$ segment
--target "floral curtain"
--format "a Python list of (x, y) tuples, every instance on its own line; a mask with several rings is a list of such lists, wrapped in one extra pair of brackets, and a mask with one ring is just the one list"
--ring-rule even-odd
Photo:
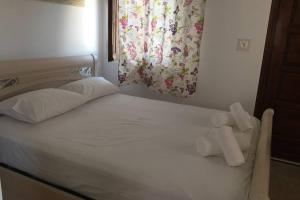
[(205, 0), (119, 0), (119, 49), (119, 57), (120, 61), (119, 68), (119, 80), (122, 85), (132, 83), (143, 83), (153, 90), (165, 94), (187, 97), (195, 93), (196, 89), (197, 76), (200, 57), (200, 48), (204, 19)]

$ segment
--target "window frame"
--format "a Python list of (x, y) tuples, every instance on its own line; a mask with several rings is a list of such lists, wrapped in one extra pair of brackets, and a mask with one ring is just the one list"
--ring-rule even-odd
[(113, 53), (114, 55), (113, 44), (113, 34), (112, 36), (113, 32), (113, 0), (108, 0), (108, 61), (110, 62), (114, 61), (114, 57)]
[(119, 24), (118, 20), (119, 0), (109, 0), (108, 3), (108, 60), (109, 62), (118, 60), (119, 54)]

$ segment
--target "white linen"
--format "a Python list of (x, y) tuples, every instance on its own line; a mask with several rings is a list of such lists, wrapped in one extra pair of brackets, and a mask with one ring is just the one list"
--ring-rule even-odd
[(252, 124), (251, 123), (251, 118), (248, 112), (245, 111), (240, 103), (235, 103), (230, 106), (230, 110), (233, 117), (238, 128), (243, 132), (253, 128)]
[(59, 88), (62, 89), (70, 91), (75, 92), (76, 92), (85, 96), (89, 99), (87, 100), (92, 100), (101, 97), (115, 93), (119, 91), (119, 88), (104, 78), (102, 77), (91, 77), (72, 82), (64, 85)]
[(4, 101), (0, 102), (0, 113), (25, 122), (34, 123), (40, 122), (55, 116), (62, 114), (75, 108), (85, 103), (87, 100), (85, 97), (77, 93), (72, 92), (64, 90), (49, 88), (25, 93), (8, 99)]
[[(216, 134), (218, 134), (219, 129), (215, 128), (213, 128), (208, 131), (208, 134), (205, 134), (199, 137), (196, 142), (197, 150), (197, 152), (201, 154), (203, 156), (219, 156), (223, 154), (222, 150), (218, 144), (216, 140)], [(233, 133), (238, 143), (241, 150), (245, 152), (245, 160), (247, 156), (247, 151), (251, 148), (251, 144), (255, 144), (250, 141), (257, 139), (253, 136), (253, 132), (240, 132), (234, 128), (233, 129)]]
[(217, 133), (215, 134), (216, 140), (222, 150), (223, 153), (226, 161), (229, 166), (233, 166), (234, 167), (239, 166), (245, 163), (245, 159), (237, 141), (234, 135), (233, 131), (231, 127), (223, 126), (225, 127), (219, 128), (215, 128), (215, 130)]
[(2, 192), (1, 179), (0, 177), (0, 200), (3, 200)]
[(222, 113), (217, 113), (211, 117), (211, 121), (214, 127), (219, 127), (217, 128), (224, 126), (234, 126), (235, 124), (234, 118), (233, 117), (231, 113), (227, 113), (226, 112)]
[[(230, 200), (246, 200), (252, 173), (255, 149), (251, 150), (251, 157), (244, 166), (233, 168), (227, 166), (223, 158), (214, 157), (210, 158), (201, 157), (195, 150), (195, 140), (201, 135), (205, 134), (211, 126), (210, 117), (219, 111), (140, 98), (119, 94), (114, 94), (96, 100), (65, 114), (39, 124), (33, 125), (22, 123), (6, 117), (0, 117), (0, 161), (9, 165), (56, 184), (68, 188), (95, 199), (116, 200)], [(255, 132), (258, 132), (258, 121), (257, 122)]]

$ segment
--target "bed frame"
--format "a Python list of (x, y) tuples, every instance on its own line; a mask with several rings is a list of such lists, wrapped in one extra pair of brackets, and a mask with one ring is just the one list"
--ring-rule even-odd
[[(66, 83), (95, 75), (95, 58), (93, 55), (82, 56), (58, 58), (32, 60), (0, 61), (0, 101), (19, 94), (30, 91), (45, 88), (54, 87), (58, 87)], [(260, 138), (258, 144), (255, 163), (248, 200), (269, 200), (269, 185), (270, 163), (270, 155), (271, 143), (272, 127), (274, 111), (269, 109), (264, 112), (262, 119)], [(51, 184), (50, 185), (71, 193), (76, 195), (77, 193)], [(29, 174), (23, 173), (46, 184), (47, 182), (31, 176)], [(23, 172), (17, 170), (13, 170), (19, 173)], [(82, 198), (84, 196), (78, 195)]]
[(39, 89), (52, 87), (53, 88), (58, 87), (66, 83), (95, 75), (95, 69), (96, 61), (94, 55), (89, 55), (85, 56), (68, 57), (60, 58), (50, 58), (46, 59), (26, 60), (4, 61), (0, 61), (0, 101), (8, 98), (25, 92)]
[(272, 131), (274, 111), (273, 109), (269, 109), (264, 112), (262, 117), (262, 121), (261, 125), (260, 136), (256, 152), (256, 156), (253, 174), (251, 184), (249, 196), (249, 200), (270, 200), (269, 195), (270, 168), (271, 150), (271, 145)]

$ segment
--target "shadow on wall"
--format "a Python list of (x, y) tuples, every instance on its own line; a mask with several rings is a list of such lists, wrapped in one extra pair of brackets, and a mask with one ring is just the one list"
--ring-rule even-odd
[(57, 57), (77, 55), (88, 54), (92, 53), (97, 54), (98, 50), (98, 2), (97, 0), (85, 0), (85, 7), (78, 7), (74, 6), (50, 3), (34, 0), (21, 1), (19, 0), (2, 0), (0, 10), (0, 60), (30, 58), (53, 57)]

